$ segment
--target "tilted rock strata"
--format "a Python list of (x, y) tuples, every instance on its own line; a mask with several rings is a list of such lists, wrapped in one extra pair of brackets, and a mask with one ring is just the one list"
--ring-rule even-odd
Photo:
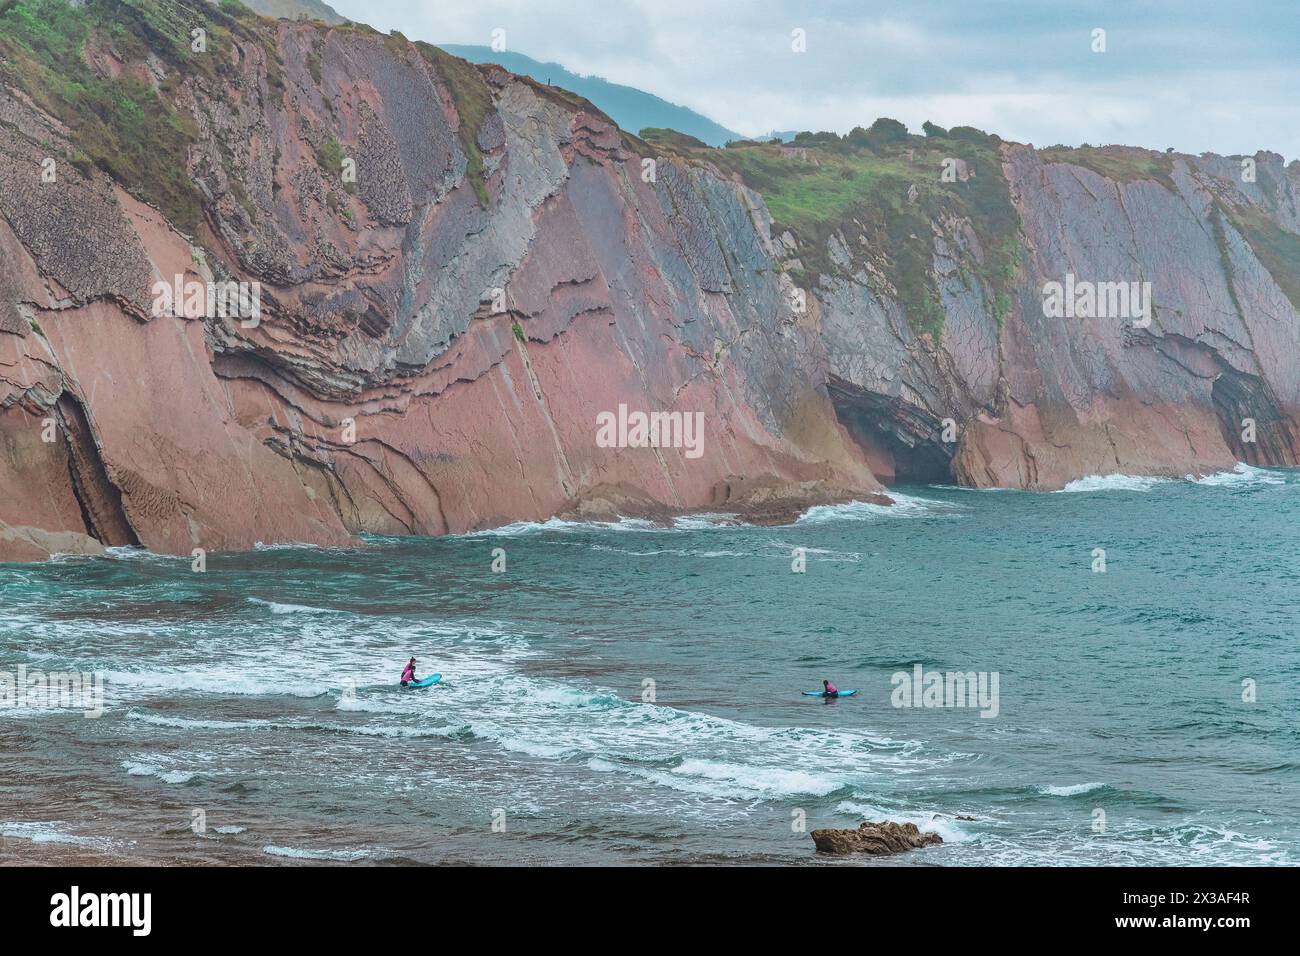
[[(1231, 176), (1240, 166), (1218, 157), (1173, 157), (1171, 181), (1115, 181), (1085, 167), (1048, 159), (1029, 147), (1002, 144), (1002, 164), (1021, 223), (1022, 261), (1010, 308), (999, 325), (989, 305), (990, 292), (974, 268), (985, 252), (963, 223), (936, 224), (935, 266), (946, 315), (939, 341), (913, 332), (899, 303), (874, 291), (869, 277), (823, 276), (817, 297), (830, 367), (830, 386), (843, 419), (861, 440), (876, 473), (889, 481), (895, 473), (978, 486), (1053, 489), (1084, 475), (1111, 473), (1181, 475), (1230, 469), (1236, 462), (1293, 467), (1300, 455), (1300, 321), (1295, 305), (1224, 211), (1226, 205), (1269, 218), (1294, 237), (1300, 200), (1300, 173), (1273, 154), (1259, 154), (1259, 183), (1272, 183), (1271, 194)], [(1152, 317), (1050, 318), (1044, 316), (1042, 285), (1069, 275), (1091, 282), (1151, 282)], [(944, 421), (960, 423), (956, 440), (943, 440)], [(1255, 442), (1240, 438), (1247, 420), (1255, 423)]]
[[(101, 173), (61, 162), (57, 187), (38, 181), (48, 139), (74, 150), (57, 124), (12, 90), (1, 89), (0, 288), (6, 291), (0, 343), (0, 520), (171, 553), (246, 548), (261, 540), (348, 544), (356, 533), (438, 534), (551, 516), (579, 504), (591, 489), (621, 484), (674, 513), (710, 504), (735, 480), (757, 476), (789, 484), (793, 504), (881, 491), (820, 388), (823, 360), (816, 329), (792, 312), (771, 257), (761, 200), (744, 188), (683, 163), (663, 162), (650, 182), (628, 140), (602, 116), (496, 68), (481, 72), (494, 109), (477, 127), (487, 203), (470, 180), (456, 105), (436, 59), (376, 35), (283, 22), (276, 25), (283, 99), (268, 95), (264, 50), (247, 45), (233, 88), (215, 88), (209, 76), (180, 77), (177, 99), (192, 111), (200, 134), (188, 163), (205, 197), (206, 220), (193, 240)], [(150, 288), (179, 274), (195, 282), (231, 278), (262, 283), (260, 323), (152, 315)], [(598, 448), (596, 415), (623, 405), (646, 412), (704, 413), (699, 457), (673, 447)], [(347, 143), (342, 155), (357, 163), (355, 190), (320, 167), (325, 142)], [(493, 289), (503, 290), (505, 311), (493, 312)]]
[[(811, 503), (885, 497), (878, 477), (1050, 489), (1092, 472), (1186, 474), (1250, 463), (1292, 465), (1300, 448), (1300, 323), (1292, 301), (1228, 212), (1259, 217), (1288, 237), (1300, 230), (1296, 169), (1262, 153), (1258, 182), (1241, 182), (1232, 159), (1173, 156), (1165, 178), (1113, 178), (1029, 147), (1001, 143), (998, 154), (1019, 222), (1015, 283), (1005, 312), (978, 267), (989, 256), (970, 220), (938, 216), (929, 225), (942, 329), (922, 332), (895, 289), (853, 258), (866, 240), (843, 229), (822, 251), (774, 230), (764, 198), (712, 164), (662, 152), (622, 132), (585, 101), (492, 67), (473, 68), (426, 46), (356, 28), (263, 20), (222, 42), (228, 69), (186, 71), (153, 54), (139, 63), (96, 36), (83, 55), (96, 70), (146, 78), (167, 95), (193, 139), (182, 162), (203, 213), (191, 236), (136, 190), (75, 158), (76, 135), (20, 89), (0, 84), (0, 523), (0, 558), (31, 559), (36, 529), (178, 554), (284, 540), (345, 546), (359, 533), (438, 534), (553, 516), (728, 510), (758, 521), (783, 521)], [(1045, 318), (1040, 288), (1068, 273), (1096, 281), (1151, 280), (1155, 310), (1148, 328), (1123, 320)], [(261, 322), (154, 315), (152, 286), (173, 279), (260, 282)], [(645, 412), (704, 413), (699, 456), (674, 447), (599, 447), (596, 416), (624, 407)], [(802, 288), (798, 258), (812, 252), (836, 265)], [(1244, 418), (1258, 424), (1255, 443), (1236, 437)], [(59, 156), (57, 183), (40, 178), (48, 157)]]

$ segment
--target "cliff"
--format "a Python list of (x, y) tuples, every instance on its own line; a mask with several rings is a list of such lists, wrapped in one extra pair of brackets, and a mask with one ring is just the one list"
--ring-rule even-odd
[[(880, 476), (1047, 488), (1091, 472), (1187, 473), (1247, 462), (1293, 465), (1299, 444), (1296, 169), (1260, 153), (1255, 181), (1240, 182), (1238, 161), (1111, 150), (1044, 152), (985, 138), (711, 149), (669, 133), (640, 140), (570, 93), (361, 26), (264, 20), (231, 2), (17, 0), (0, 14), (0, 559), (133, 543), (166, 553), (246, 548), (261, 540), (346, 544), (358, 533), (439, 534), (555, 515), (735, 510), (770, 519), (810, 503), (881, 494)], [(1151, 323), (1044, 317), (1041, 286), (1068, 273), (1096, 281), (1151, 280), (1155, 305)], [(596, 421), (620, 409), (703, 415), (699, 447), (604, 447)], [(158, 307), (156, 284), (256, 283), (257, 317)], [(1260, 439), (1242, 446), (1238, 421), (1256, 418)], [(952, 153), (963, 177), (942, 182), (937, 170)]]
[[(1113, 473), (1183, 475), (1231, 468), (1235, 462), (1292, 467), (1300, 453), (1300, 165), (1264, 151), (1252, 157), (1189, 156), (1120, 147), (1034, 150), (966, 127), (917, 137), (894, 132), (883, 122), (842, 139), (820, 133), (786, 146), (751, 143), (716, 152), (719, 164), (760, 189), (777, 219), (778, 263), (808, 290), (828, 363), (827, 385), (841, 422), (852, 430), (878, 477), (1051, 490), (1083, 475)], [(1053, 307), (1044, 290), (1052, 283), (1096, 296), (1086, 311), (1079, 292), (1068, 310)]]

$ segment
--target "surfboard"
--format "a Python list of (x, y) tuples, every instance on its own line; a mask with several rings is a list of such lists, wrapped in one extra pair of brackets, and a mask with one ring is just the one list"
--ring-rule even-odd
[[(838, 691), (838, 697), (844, 697), (851, 696), (857, 693), (857, 689), (852, 689), (848, 690), (842, 690)], [(814, 691), (812, 692), (802, 692), (804, 696), (819, 697), (824, 697), (828, 696), (822, 691)]]
[(428, 687), (440, 681), (442, 676), (441, 673), (428, 676), (418, 681), (412, 682), (406, 686), (409, 689), (416, 689)]

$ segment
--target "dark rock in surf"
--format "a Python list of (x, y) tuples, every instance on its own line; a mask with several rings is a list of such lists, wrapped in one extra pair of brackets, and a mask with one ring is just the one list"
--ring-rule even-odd
[(939, 834), (931, 832), (921, 832), (914, 823), (877, 822), (865, 821), (856, 829), (821, 829), (810, 832), (818, 852), (839, 855), (862, 853), (884, 855), (904, 852), (944, 842)]

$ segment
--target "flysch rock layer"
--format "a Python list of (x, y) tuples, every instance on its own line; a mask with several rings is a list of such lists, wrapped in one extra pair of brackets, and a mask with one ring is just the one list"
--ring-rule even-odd
[[(1148, 179), (1117, 181), (1070, 162), (1049, 162), (1029, 146), (1002, 144), (1002, 164), (1020, 220), (1021, 262), (1012, 306), (999, 324), (988, 304), (988, 291), (974, 274), (985, 253), (967, 222), (934, 223), (935, 268), (945, 312), (940, 341), (913, 332), (899, 303), (874, 291), (868, 275), (823, 277), (817, 292), (832, 393), (843, 418), (862, 442), (876, 475), (889, 482), (897, 473), (982, 487), (1055, 489), (1086, 475), (1117, 473), (1182, 476), (1230, 469), (1237, 463), (1292, 467), (1300, 456), (1300, 322), (1295, 305), (1222, 210), (1225, 203), (1262, 218), (1295, 237), (1300, 203), (1300, 167), (1268, 152), (1257, 154), (1257, 180), (1243, 182), (1238, 159), (1174, 156), (1170, 184)], [(1064, 281), (1068, 273), (1080, 281), (1150, 282), (1153, 307), (1149, 325), (1144, 318), (1046, 318), (1043, 284)], [(956, 439), (944, 442), (944, 422), (955, 424)], [(1254, 441), (1242, 440), (1248, 422), (1254, 425)]]
[[(472, 70), (488, 105), (471, 130), (446, 60), (400, 38), (324, 24), (261, 21), (279, 55), (237, 33), (230, 38), (233, 72), (185, 74), (152, 59), (149, 74), (169, 88), (197, 131), (184, 165), (204, 204), (193, 236), (93, 165), (60, 162), (56, 185), (40, 179), (46, 156), (76, 154), (75, 136), (19, 90), (0, 84), (0, 561), (129, 544), (171, 554), (251, 548), (257, 541), (350, 545), (360, 533), (437, 535), (547, 517), (728, 510), (775, 522), (813, 503), (882, 496), (881, 479), (941, 477), (973, 485), (1047, 489), (1093, 473), (1188, 474), (1250, 463), (1291, 466), (1300, 450), (1300, 320), (1290, 299), (1220, 208), (1246, 206), (1293, 235), (1299, 228), (1297, 170), (1261, 153), (1258, 183), (1240, 183), (1233, 159), (1176, 156), (1171, 181), (1118, 181), (1012, 143), (999, 148), (1021, 226), (1017, 292), (999, 321), (970, 265), (984, 255), (965, 221), (933, 222), (934, 268), (945, 317), (939, 339), (913, 331), (903, 307), (864, 275), (822, 275), (798, 310), (788, 248), (775, 239), (763, 197), (709, 165), (660, 155), (579, 99), (488, 66)], [(1147, 329), (1122, 321), (1044, 318), (1041, 284), (1065, 276), (1152, 280), (1156, 314)], [(261, 322), (154, 314), (152, 285), (183, 279), (260, 282)], [(701, 455), (670, 447), (600, 448), (596, 418), (623, 405), (632, 411), (703, 413)], [(356, 166), (354, 184), (324, 168), (332, 147)], [(1236, 422), (1258, 420), (1259, 441), (1239, 442)]]
[[(434, 58), (378, 35), (283, 22), (276, 26), (285, 95), (270, 96), (263, 49), (250, 43), (238, 53), (245, 67), (227, 89), (203, 77), (183, 78), (179, 98), (194, 112), (200, 136), (188, 164), (205, 197), (205, 223), (192, 238), (101, 173), (62, 163), (56, 187), (38, 179), (51, 141), (71, 148), (67, 133), (17, 92), (0, 88), (0, 478), (0, 557), (27, 561), (38, 549), (28, 527), (174, 554), (248, 548), (261, 541), (347, 545), (360, 532), (433, 535), (553, 516), (615, 486), (667, 514), (712, 505), (747, 506), (737, 487), (761, 478), (760, 511), (779, 498), (787, 514), (816, 501), (877, 495), (882, 489), (833, 413), (817, 329), (792, 311), (773, 263), (762, 201), (743, 187), (684, 164), (662, 163), (649, 182), (623, 134), (602, 115), (498, 69), (484, 70), (493, 110), (478, 127), (487, 203), (470, 182), (455, 103)], [(177, 277), (261, 282), (261, 323), (154, 315), (151, 286)], [(699, 457), (680, 447), (599, 448), (596, 417), (623, 405), (632, 411), (704, 413)], [(325, 138), (356, 145), (356, 188), (323, 176), (316, 152)], [(505, 311), (494, 311), (493, 289), (503, 290)]]

